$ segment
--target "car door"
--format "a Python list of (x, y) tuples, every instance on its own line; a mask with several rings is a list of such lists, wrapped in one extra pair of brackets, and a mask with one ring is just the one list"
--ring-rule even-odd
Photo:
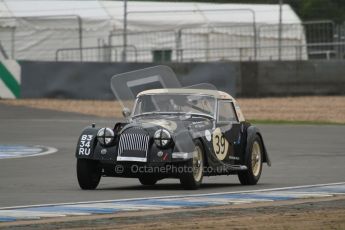
[(236, 152), (235, 154), (236, 149), (236, 145), (238, 145), (240, 141), (240, 124), (237, 117), (234, 106), (233, 102), (230, 100), (218, 100), (217, 107), (217, 112), (216, 129), (214, 130), (213, 141), (214, 150), (217, 158), (225, 163), (234, 164), (234, 161), (238, 159)]

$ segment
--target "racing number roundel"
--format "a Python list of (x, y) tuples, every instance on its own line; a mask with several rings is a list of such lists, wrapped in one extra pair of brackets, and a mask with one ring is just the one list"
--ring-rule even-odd
[(219, 128), (218, 128), (214, 130), (213, 135), (212, 141), (213, 145), (213, 148), (216, 155), (219, 160), (224, 160), (227, 154), (229, 145), (228, 141), (226, 139)]

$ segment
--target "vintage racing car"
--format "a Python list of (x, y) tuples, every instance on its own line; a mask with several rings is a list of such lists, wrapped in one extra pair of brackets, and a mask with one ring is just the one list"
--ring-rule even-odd
[(126, 108), (123, 109), (123, 113), (127, 120), (115, 123), (114, 127), (97, 127), (93, 125), (85, 128), (79, 138), (76, 151), (77, 165), (77, 176), (79, 184), (82, 189), (96, 189), (102, 176), (138, 178), (142, 185), (153, 185), (159, 180), (166, 178), (177, 178), (185, 189), (197, 189), (201, 184), (204, 176), (237, 174), (242, 185), (253, 185), (257, 183), (261, 175), (263, 163), (271, 164), (260, 130), (246, 121), (236, 100), (227, 93), (213, 89), (195, 86), (191, 88), (165, 88), (145, 90), (137, 94), (132, 111)]

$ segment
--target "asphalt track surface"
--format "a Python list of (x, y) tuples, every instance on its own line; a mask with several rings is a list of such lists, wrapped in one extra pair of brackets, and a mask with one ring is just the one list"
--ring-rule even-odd
[(76, 160), (74, 156), (76, 143), (81, 130), (94, 121), (97, 126), (113, 126), (114, 120), (76, 114), (12, 106), (0, 105), (0, 144), (26, 145), (24, 144), (50, 146), (58, 149), (58, 152), (48, 155), (14, 159), (0, 159), (0, 207), (24, 205), (89, 201), (174, 195), (226, 192), (245, 190), (252, 190), (314, 184), (341, 182), (345, 181), (345, 126), (327, 125), (257, 125), (262, 131), (273, 165), (270, 167), (264, 166), (262, 177), (258, 185), (254, 186), (241, 186), (236, 176), (226, 176), (206, 177), (200, 190), (192, 191), (182, 190), (177, 179), (168, 179), (160, 181), (156, 186), (142, 187), (137, 179), (115, 178), (103, 178), (97, 190), (93, 191), (84, 191), (79, 188), (76, 177), (75, 168)]

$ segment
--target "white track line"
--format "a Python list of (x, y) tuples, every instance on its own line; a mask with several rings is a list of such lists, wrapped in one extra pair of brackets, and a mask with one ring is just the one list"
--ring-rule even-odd
[(273, 191), (277, 191), (293, 189), (308, 188), (337, 185), (345, 185), (345, 182), (336, 182), (338, 183), (319, 184), (311, 185), (293, 186), (289, 187), (273, 188), (268, 189), (248, 190), (243, 191), (223, 192), (215, 193), (201, 194), (179, 195), (166, 196), (150, 197), (139, 198), (119, 199), (108, 200), (90, 201), (77, 202), (61, 203), (57, 203), (43, 204), (33, 205), (17, 206), (1, 207), (0, 210), (11, 209), (29, 208), (34, 207), (58, 206), (63, 205), (87, 204), (101, 203), (110, 202), (133, 201), (140, 200), (159, 199), (170, 198), (177, 198), (196, 197), (200, 196), (219, 195), (228, 194), (247, 193), (262, 192)]
[(13, 157), (0, 158), (0, 160), (13, 159), (24, 158), (31, 157), (35, 157), (39, 156), (48, 155), (54, 153), (58, 151), (59, 150), (53, 147), (37, 145), (33, 145), (35, 146), (30, 146), (33, 147), (42, 148), (46, 148), (47, 150), (41, 153), (38, 153), (30, 155), (13, 156)]

